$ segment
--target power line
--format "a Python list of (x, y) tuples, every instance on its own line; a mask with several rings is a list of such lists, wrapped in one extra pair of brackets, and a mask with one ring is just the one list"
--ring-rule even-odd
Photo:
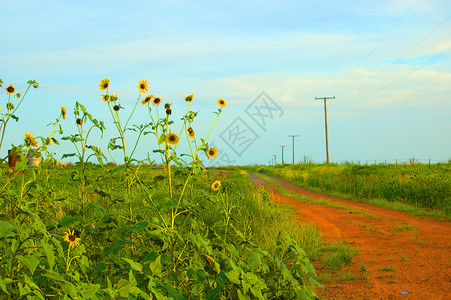
[(446, 50), (440, 53), (439, 55), (435, 56), (428, 61), (422, 65), (398, 78), (392, 82), (379, 89), (372, 92), (363, 97), (359, 98), (358, 100), (342, 104), (343, 105), (339, 105), (336, 107), (343, 106), (344, 106), (352, 104), (363, 101), (365, 101), (361, 99), (365, 99), (374, 95), (397, 83), (403, 79), (418, 71), (435, 60), (451, 50), (451, 47)]
[(326, 93), (327, 93), (332, 90), (351, 74), (367, 60), (376, 50), (382, 43), (394, 30), (405, 18), (410, 12), (417, 4), (420, 0), (416, 0), (416, 1), (406, 12), (395, 24), (389, 31), (379, 42), (364, 58), (360, 63), (351, 70), (346, 73), (337, 83), (326, 91)]
[[(434, 32), (449, 20), (451, 19), (451, 15), (450, 15), (445, 19), (438, 25), (434, 28), (421, 39), (417, 42), (400, 56), (379, 72), (371, 76), (364, 81), (359, 83), (359, 85), (360, 85), (364, 84), (372, 79), (377, 76), (383, 73), (387, 70), (402, 58), (408, 54), (409, 52), (415, 48), (425, 40)], [(342, 97), (354, 89), (355, 88), (351, 88), (341, 93), (340, 94)]]

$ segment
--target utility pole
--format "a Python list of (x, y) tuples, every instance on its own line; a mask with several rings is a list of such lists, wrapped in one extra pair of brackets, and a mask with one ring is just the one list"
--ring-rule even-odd
[(282, 164), (284, 164), (284, 156), (283, 155), (284, 151), (284, 147), (288, 147), (285, 145), (280, 145), (280, 146), (282, 149)]
[(277, 155), (273, 155), (274, 163), (275, 166), (277, 163), (276, 159)]
[(328, 139), (327, 122), (327, 109), (326, 100), (333, 99), (335, 99), (335, 95), (334, 97), (325, 97), (319, 98), (315, 97), (315, 99), (320, 100), (324, 100), (324, 104), (325, 118), (325, 127), (326, 145), (326, 149), (327, 163), (329, 163), (329, 158), (328, 143)]
[(293, 142), (292, 146), (293, 144), (293, 162), (292, 162), (294, 165), (294, 156), (295, 158), (294, 151), (294, 138), (300, 136), (298, 135), (289, 135), (287, 136), (292, 137)]

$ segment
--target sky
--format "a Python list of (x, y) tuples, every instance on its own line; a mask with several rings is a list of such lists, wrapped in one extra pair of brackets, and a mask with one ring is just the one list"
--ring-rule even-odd
[[(99, 146), (111, 162), (107, 149), (109, 139), (117, 136), (111, 115), (105, 103), (100, 100), (99, 81), (106, 77), (111, 80), (109, 92), (118, 95), (123, 120), (129, 116), (139, 96), (137, 86), (140, 79), (149, 80), (151, 93), (172, 104), (172, 131), (179, 132), (187, 109), (186, 95), (195, 94), (189, 109), (199, 113), (192, 125), (199, 140), (208, 136), (207, 143), (219, 150), (218, 156), (212, 160), (203, 156), (205, 166), (272, 164), (284, 162), (326, 162), (324, 97), (332, 97), (327, 102), (328, 147), (330, 162), (376, 163), (415, 160), (422, 162), (447, 162), (451, 157), (451, 0), (410, 0), (226, 1), (53, 1), (0, 1), (0, 30), (2, 37), (0, 52), (0, 78), (4, 81), (0, 98), (1, 109), (5, 114), (8, 98), (5, 89), (10, 84), (23, 94), (30, 79), (39, 82), (39, 88), (30, 90), (17, 111), (18, 122), (11, 120), (7, 125), (0, 156), (5, 158), (11, 146), (23, 143), (25, 131), (37, 136), (48, 136), (62, 106), (68, 109), (68, 118), (60, 121), (64, 133), (54, 135), (61, 145), (51, 145), (49, 149), (60, 160), (63, 154), (76, 152), (74, 146), (61, 138), (77, 132), (73, 111), (76, 102), (82, 103), (94, 118), (104, 121), (106, 129), (102, 137), (95, 129), (87, 143)], [(147, 157), (159, 164), (159, 156), (152, 151), (158, 148), (156, 136), (149, 134), (140, 138), (134, 156), (140, 160)], [(139, 103), (129, 124), (141, 125), (151, 121), (147, 107)], [(227, 103), (215, 124), (218, 97), (225, 99)], [(182, 137), (176, 153), (189, 153), (187, 138)], [(127, 137), (127, 149), (133, 149), (137, 136), (129, 130)], [(120, 162), (121, 153), (115, 150), (111, 156)]]

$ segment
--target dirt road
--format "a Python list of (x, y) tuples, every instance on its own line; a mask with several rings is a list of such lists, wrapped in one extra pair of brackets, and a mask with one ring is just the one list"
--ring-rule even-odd
[[(315, 199), (325, 199), (332, 203), (339, 204), (345, 208), (335, 208), (324, 205), (302, 203), (291, 198), (283, 196), (274, 185), (264, 183), (273, 193), (272, 200), (276, 203), (293, 206), (296, 217), (300, 222), (312, 222), (320, 228), (325, 242), (346, 241), (350, 247), (360, 250), (349, 267), (340, 273), (347, 272), (356, 275), (355, 279), (338, 281), (332, 280), (324, 283), (328, 291), (317, 291), (324, 299), (425, 299), (430, 300), (451, 299), (451, 222), (441, 222), (431, 219), (369, 205), (361, 202), (351, 201), (313, 192), (294, 185), (284, 180), (276, 179), (283, 187), (297, 194), (305, 195)], [(250, 173), (251, 180), (259, 185), (264, 181)], [(317, 273), (321, 274), (328, 271), (316, 262)]]

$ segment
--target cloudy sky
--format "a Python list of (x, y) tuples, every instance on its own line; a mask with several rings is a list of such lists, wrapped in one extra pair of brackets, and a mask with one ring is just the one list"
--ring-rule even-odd
[[(4, 88), (11, 84), (23, 93), (28, 79), (34, 79), (40, 84), (39, 88), (30, 90), (18, 112), (19, 122), (11, 121), (8, 125), (0, 155), (5, 158), (9, 146), (22, 143), (25, 131), (40, 136), (48, 135), (62, 105), (68, 108), (68, 119), (61, 122), (65, 136), (76, 132), (73, 110), (76, 101), (81, 102), (94, 117), (105, 122), (107, 129), (102, 139), (94, 134), (91, 143), (102, 147), (106, 154), (108, 140), (116, 135), (109, 110), (100, 99), (99, 81), (107, 76), (111, 81), (110, 92), (119, 96), (124, 118), (131, 112), (138, 96), (137, 83), (144, 78), (150, 82), (150, 92), (162, 98), (163, 103), (172, 103), (173, 131), (180, 131), (180, 119), (186, 111), (185, 95), (195, 94), (189, 109), (200, 112), (192, 125), (198, 137), (205, 137), (211, 128), (217, 109), (216, 101), (220, 96), (228, 102), (207, 141), (219, 148), (217, 159), (207, 161), (206, 165), (249, 164), (267, 164), (276, 161), (281, 162), (283, 149), (285, 162), (292, 162), (292, 135), (298, 135), (294, 140), (296, 162), (307, 160), (322, 162), (326, 161), (323, 100), (314, 100), (323, 97), (336, 97), (327, 101), (327, 113), (330, 161), (376, 162), (415, 159), (430, 162), (448, 161), (451, 157), (451, 0), (398, 0), (238, 1), (51, 1), (0, 1), (0, 27), (2, 34), (0, 53), (0, 78), (4, 81), (0, 100), (3, 113), (8, 97)], [(157, 147), (154, 136), (148, 135), (140, 139), (135, 158), (158, 157), (151, 151)], [(139, 125), (150, 121), (146, 106), (139, 104), (131, 123)], [(58, 156), (75, 151), (70, 143), (62, 140), (60, 146), (53, 145), (51, 149)], [(179, 152), (187, 151), (186, 139), (182, 139)], [(132, 148), (135, 136), (130, 135), (127, 142)]]

